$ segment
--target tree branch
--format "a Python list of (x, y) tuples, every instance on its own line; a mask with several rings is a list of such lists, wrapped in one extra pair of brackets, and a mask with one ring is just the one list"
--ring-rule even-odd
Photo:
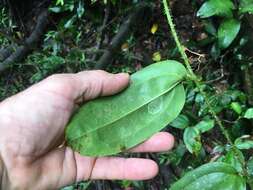
[[(2, 72), (8, 68), (14, 63), (20, 61), (37, 45), (41, 38), (44, 33), (44, 29), (45, 30), (48, 23), (48, 18), (49, 14), (47, 10), (43, 10), (37, 19), (37, 23), (33, 31), (29, 37), (25, 40), (23, 45), (17, 46), (13, 52), (14, 53), (9, 54), (9, 52), (11, 52), (15, 46), (11, 45), (13, 47), (6, 48), (10, 50), (3, 52), (2, 57), (0, 54), (0, 61), (2, 61), (0, 64), (0, 72)], [(5, 60), (1, 60), (1, 58), (3, 59)]]
[(113, 58), (115, 54), (119, 49), (123, 43), (129, 35), (134, 25), (139, 22), (144, 20), (144, 18), (143, 17), (146, 10), (150, 10), (151, 6), (149, 4), (145, 3), (141, 3), (141, 4), (137, 6), (135, 10), (133, 12), (126, 20), (121, 26), (118, 33), (116, 35), (112, 40), (108, 47), (106, 51), (101, 57), (98, 62), (95, 66), (95, 69), (105, 69), (113, 60)]

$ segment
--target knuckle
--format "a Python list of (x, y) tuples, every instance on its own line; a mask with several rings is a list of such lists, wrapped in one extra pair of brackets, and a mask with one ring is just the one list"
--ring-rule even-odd
[(92, 74), (97, 75), (102, 77), (107, 75), (108, 73), (106, 71), (100, 70), (95, 70), (90, 72), (92, 72)]
[(73, 75), (69, 74), (54, 74), (50, 76), (46, 79), (46, 80), (44, 84), (47, 89), (53, 89), (53, 90), (61, 93), (62, 92), (69, 93), (73, 90), (74, 82), (73, 78), (74, 79)]
[(103, 70), (93, 70), (89, 71), (83, 71), (76, 74), (82, 77), (84, 77), (84, 76), (88, 78), (95, 78), (96, 80), (102, 77), (102, 78), (107, 76), (108, 74), (109, 73)]
[(56, 81), (60, 80), (65, 77), (63, 76), (66, 74), (54, 74), (52, 75), (48, 77), (47, 76), (47, 80)]

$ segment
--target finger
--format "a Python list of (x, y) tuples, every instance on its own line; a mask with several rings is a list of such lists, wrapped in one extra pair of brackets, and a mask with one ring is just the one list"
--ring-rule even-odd
[(94, 158), (82, 156), (74, 151), (68, 147), (62, 147), (55, 150), (49, 153), (38, 161), (36, 162), (41, 164), (38, 168), (42, 168), (40, 170), (41, 175), (39, 179), (44, 180), (40, 184), (40, 189), (58, 189), (65, 186), (72, 184), (79, 181), (86, 180), (90, 177), (93, 166), (94, 166), (95, 160)]
[(77, 74), (56, 74), (49, 77), (47, 79), (35, 86), (35, 88), (44, 89), (45, 91), (49, 91), (66, 99), (66, 100), (73, 101), (77, 102), (89, 100), (95, 98), (99, 96), (107, 96), (115, 94), (121, 91), (128, 86), (129, 82), (129, 75), (126, 73), (114, 74), (106, 73), (108, 72), (97, 70), (99, 71), (87, 71), (81, 72)]
[(108, 157), (104, 157), (102, 158), (98, 158), (95, 163), (91, 174), (91, 179), (124, 180), (145, 180), (150, 179), (156, 176), (158, 172), (158, 167), (156, 163), (154, 161), (146, 159), (134, 158), (128, 158)]
[(39, 177), (42, 181), (39, 182), (41, 189), (57, 189), (64, 186), (80, 181), (90, 179), (132, 180), (145, 180), (150, 179), (156, 176), (158, 172), (158, 166), (154, 161), (146, 159), (129, 158), (107, 157), (102, 157), (95, 160), (94, 158), (82, 156), (74, 151), (67, 147), (64, 147), (53, 151), (46, 156), (40, 160), (36, 162), (36, 164), (40, 163), (41, 165), (36, 167), (43, 169), (39, 171), (42, 176)]
[(79, 90), (77, 96), (76, 94), (74, 98), (78, 101), (82, 101), (83, 102), (87, 100), (93, 99), (99, 96), (107, 96), (115, 94), (121, 91), (127, 87), (129, 83), (129, 75), (125, 73), (115, 74), (111, 74), (104, 71), (92, 71), (86, 72), (87, 71), (79, 73), (76, 76), (76, 80), (78, 81), (79, 85)]
[(146, 141), (143, 143), (129, 150), (129, 152), (160, 152), (167, 151), (172, 149), (174, 145), (174, 137), (169, 133), (165, 132), (161, 132), (154, 135)]

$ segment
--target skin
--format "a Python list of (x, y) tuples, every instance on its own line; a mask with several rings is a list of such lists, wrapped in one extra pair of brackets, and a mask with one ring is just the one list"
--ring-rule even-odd
[[(132, 158), (106, 157), (94, 158), (82, 156), (72, 150), (68, 147), (62, 145), (64, 141), (64, 129), (70, 118), (74, 110), (87, 101), (102, 96), (107, 96), (115, 94), (121, 91), (127, 87), (129, 82), (129, 74), (112, 74), (102, 71), (86, 71), (76, 74), (58, 74), (50, 77), (22, 92), (3, 101), (0, 106), (0, 189), (9, 190), (31, 190), (29, 189), (44, 190), (56, 189), (82, 180), (93, 179), (115, 179), (138, 180), (144, 180), (152, 178), (158, 173), (158, 165), (153, 161), (148, 159)], [(174, 137), (168, 133), (162, 132), (155, 135), (142, 144), (130, 150), (132, 152), (154, 152), (167, 151), (173, 147)]]

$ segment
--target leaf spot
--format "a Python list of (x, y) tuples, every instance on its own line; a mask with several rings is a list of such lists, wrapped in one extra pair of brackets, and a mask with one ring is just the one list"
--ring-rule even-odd
[(163, 110), (163, 98), (162, 96), (154, 100), (150, 103), (148, 105), (148, 113), (152, 114), (153, 115), (157, 114)]

